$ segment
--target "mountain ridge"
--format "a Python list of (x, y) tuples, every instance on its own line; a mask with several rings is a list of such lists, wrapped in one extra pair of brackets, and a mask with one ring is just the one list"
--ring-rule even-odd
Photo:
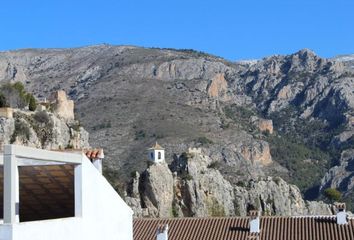
[[(91, 47), (70, 49), (57, 52), (51, 51), (5, 53), (0, 51), (0, 82), (17, 81), (25, 83), (26, 88), (39, 97), (47, 97), (50, 92), (63, 88), (76, 103), (76, 113), (83, 125), (91, 134), (91, 142), (99, 142), (108, 150), (106, 174), (120, 191), (124, 191), (130, 178), (130, 172), (142, 172), (146, 167), (144, 149), (157, 140), (167, 149), (167, 162), (171, 163), (175, 155), (180, 155), (190, 147), (202, 147), (206, 155), (220, 164), (219, 169), (223, 176), (233, 184), (253, 178), (268, 176), (280, 176), (299, 185), (303, 193), (319, 184), (333, 162), (339, 161), (341, 151), (352, 147), (350, 143), (353, 133), (352, 123), (354, 100), (351, 90), (354, 81), (352, 69), (343, 63), (318, 57), (314, 52), (304, 49), (290, 55), (277, 55), (264, 58), (251, 65), (240, 64), (197, 51), (187, 50), (178, 50), (105, 45)], [(270, 134), (259, 129), (257, 124), (250, 120), (256, 118), (273, 119), (274, 133)], [(272, 164), (265, 166), (259, 160), (269, 151), (272, 157)], [(343, 192), (344, 196), (353, 190), (349, 189)], [(287, 149), (291, 154), (284, 153), (281, 149)], [(315, 173), (310, 175), (308, 171), (313, 168)]]

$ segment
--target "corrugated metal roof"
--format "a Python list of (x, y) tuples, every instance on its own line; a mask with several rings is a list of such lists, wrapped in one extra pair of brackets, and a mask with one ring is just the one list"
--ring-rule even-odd
[(346, 240), (354, 240), (354, 220), (350, 218), (348, 224), (342, 225), (337, 225), (335, 216), (317, 216), (295, 217), (270, 217), (260, 217), (260, 234), (250, 234), (249, 229), (249, 218), (245, 217), (206, 218), (183, 218), (161, 219), (134, 219), (134, 223), (133, 227), (134, 233), (134, 240), (156, 240), (156, 231), (158, 227), (163, 224), (168, 224), (169, 228), (168, 232), (169, 240), (248, 240), (252, 239), (267, 240)]

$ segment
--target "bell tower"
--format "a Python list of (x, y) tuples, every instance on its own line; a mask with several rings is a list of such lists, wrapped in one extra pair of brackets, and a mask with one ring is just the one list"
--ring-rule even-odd
[(165, 162), (165, 152), (164, 148), (163, 148), (156, 142), (152, 147), (148, 149), (148, 153), (149, 161), (155, 163), (160, 163)]

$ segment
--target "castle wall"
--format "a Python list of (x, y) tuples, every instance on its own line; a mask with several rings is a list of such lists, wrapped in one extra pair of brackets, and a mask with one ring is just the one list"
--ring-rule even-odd
[(70, 100), (68, 100), (66, 95), (65, 91), (61, 90), (52, 94), (51, 98), (50, 96), (50, 101), (54, 102), (53, 103), (52, 107), (54, 112), (57, 116), (66, 120), (74, 120), (74, 101)]
[(0, 108), (0, 117), (11, 118), (13, 118), (13, 110), (12, 108), (4, 107), (5, 108)]

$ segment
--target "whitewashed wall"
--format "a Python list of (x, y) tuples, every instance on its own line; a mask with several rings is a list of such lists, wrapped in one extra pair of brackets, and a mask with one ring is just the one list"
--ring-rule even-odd
[(85, 156), (82, 165), (82, 197), (83, 201), (82, 210), (82, 217), (67, 218), (19, 223), (11, 225), (0, 225), (0, 240), (80, 240), (133, 240), (132, 217), (133, 212), (125, 203), (102, 175), (97, 170)]

